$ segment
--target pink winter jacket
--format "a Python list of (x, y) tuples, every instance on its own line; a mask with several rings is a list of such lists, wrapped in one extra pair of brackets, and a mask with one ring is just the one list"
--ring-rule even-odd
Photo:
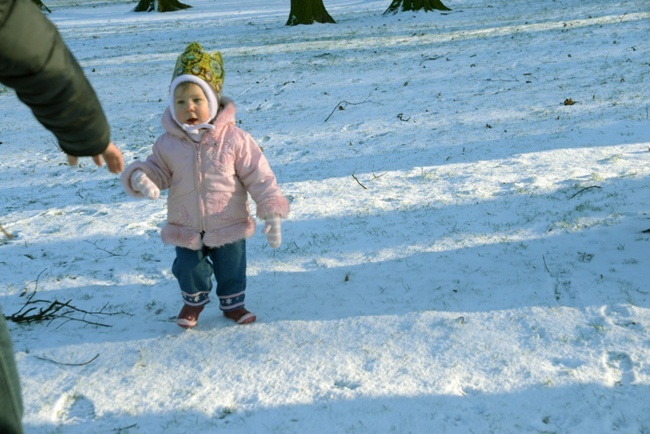
[(154, 144), (152, 154), (144, 161), (136, 161), (127, 167), (120, 178), (128, 195), (143, 198), (142, 194), (133, 190), (130, 179), (133, 172), (140, 169), (162, 190), (169, 189), (168, 199), (167, 221), (160, 234), (164, 243), (196, 250), (204, 246), (217, 247), (254, 235), (255, 223), (250, 214), (248, 203), (248, 192), (257, 205), (257, 216), (262, 219), (278, 216), (286, 219), (290, 209), (289, 202), (281, 193), (274, 174), (260, 148), (250, 135), (235, 125), (236, 108), (232, 100), (224, 97), (221, 101), (214, 130), (207, 130), (200, 143), (193, 142), (173, 119), (169, 107), (163, 115), (162, 124), (166, 132)]

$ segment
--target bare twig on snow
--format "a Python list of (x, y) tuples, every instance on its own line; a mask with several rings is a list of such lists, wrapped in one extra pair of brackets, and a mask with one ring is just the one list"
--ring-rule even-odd
[(573, 199), (574, 198), (585, 191), (591, 189), (596, 188), (600, 189), (602, 187), (595, 185), (593, 186), (591, 186), (585, 187), (580, 190), (571, 196), (569, 199)]
[(13, 235), (8, 232), (3, 228), (1, 224), (0, 225), (0, 229), (4, 235), (7, 239), (12, 239), (13, 237)]
[(349, 102), (344, 100), (339, 102), (329, 115), (327, 117), (324, 122), (327, 122), (331, 117), (337, 109), (340, 110), (345, 110), (345, 108), (349, 105), (356, 105), (365, 104), (363, 103), (369, 102), (369, 98), (372, 93), (375, 89), (374, 89), (370, 91), (370, 92), (366, 98), (366, 99), (360, 102)]
[(87, 365), (91, 363), (99, 357), (99, 354), (96, 354), (94, 357), (89, 360), (85, 362), (77, 363), (69, 363), (59, 362), (55, 360), (42, 356), (33, 356), (40, 360), (48, 361), (59, 365), (68, 366), (82, 366)]
[(367, 189), (367, 187), (363, 185), (355, 175), (354, 173), (351, 175), (354, 180), (364, 189)]

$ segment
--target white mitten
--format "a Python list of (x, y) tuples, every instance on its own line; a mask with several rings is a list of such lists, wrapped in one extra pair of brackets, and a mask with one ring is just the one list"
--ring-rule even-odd
[(150, 199), (156, 199), (160, 196), (160, 191), (158, 187), (152, 182), (142, 170), (135, 170), (131, 176), (131, 185), (134, 190), (142, 193), (146, 197)]
[(274, 249), (278, 248), (281, 243), (281, 221), (280, 217), (272, 217), (265, 220), (265, 226), (262, 232), (267, 235), (268, 242), (270, 246)]

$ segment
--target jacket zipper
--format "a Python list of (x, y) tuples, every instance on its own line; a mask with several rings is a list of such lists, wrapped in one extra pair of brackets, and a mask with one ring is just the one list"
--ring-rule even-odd
[(202, 180), (200, 179), (201, 157), (201, 143), (197, 143), (199, 144), (195, 144), (196, 154), (196, 176), (195, 176), (198, 199), (197, 203), (198, 209), (199, 223), (201, 235), (202, 237), (205, 230), (204, 215), (203, 211), (204, 207), (203, 201)]

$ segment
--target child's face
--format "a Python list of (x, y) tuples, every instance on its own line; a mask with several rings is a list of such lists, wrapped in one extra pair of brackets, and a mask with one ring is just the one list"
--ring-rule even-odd
[(210, 117), (208, 101), (201, 87), (194, 83), (181, 83), (174, 91), (174, 109), (177, 120), (182, 124), (196, 125), (208, 122)]

